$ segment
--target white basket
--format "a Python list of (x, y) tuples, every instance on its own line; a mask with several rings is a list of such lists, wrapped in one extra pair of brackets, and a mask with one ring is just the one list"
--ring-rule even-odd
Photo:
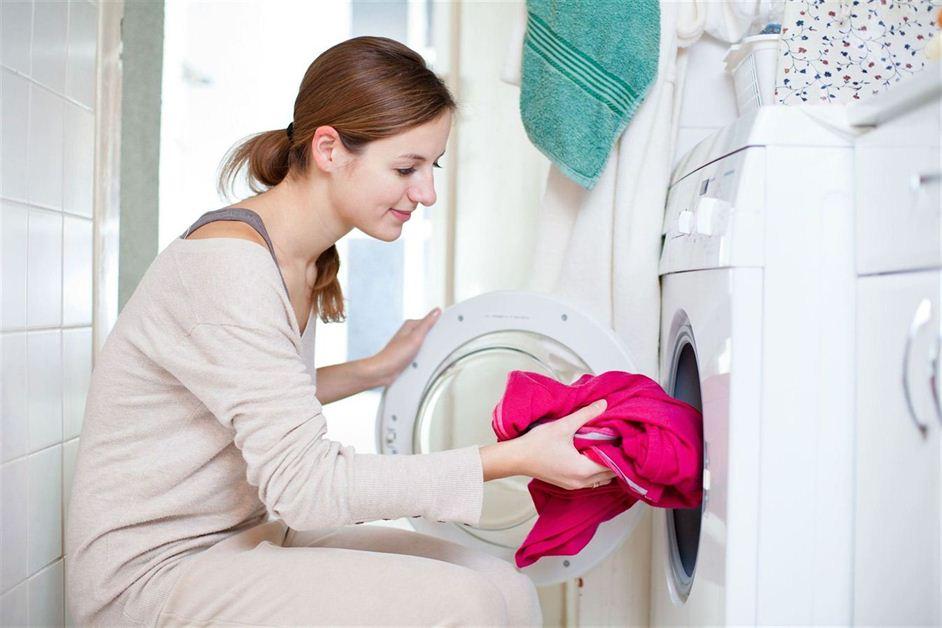
[(737, 107), (741, 115), (755, 110), (760, 106), (774, 104), (774, 95), (781, 40), (780, 34), (768, 34), (747, 37), (730, 47), (724, 59), (726, 70), (733, 78)]

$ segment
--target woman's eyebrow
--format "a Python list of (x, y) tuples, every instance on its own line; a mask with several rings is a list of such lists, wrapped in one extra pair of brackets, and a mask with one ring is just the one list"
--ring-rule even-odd
[[(413, 153), (405, 154), (399, 156), (398, 158), (404, 158), (413, 159), (422, 162), (426, 161), (426, 157)], [(444, 151), (436, 160), (441, 158), (445, 153)]]

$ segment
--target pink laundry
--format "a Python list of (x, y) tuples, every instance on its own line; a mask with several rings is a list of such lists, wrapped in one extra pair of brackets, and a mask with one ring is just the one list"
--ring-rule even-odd
[(516, 438), (535, 425), (564, 417), (584, 406), (603, 398), (607, 401), (607, 410), (576, 431), (573, 443), (577, 450), (597, 463), (609, 467), (617, 476), (611, 483), (595, 488), (567, 490), (537, 479), (530, 481), (528, 488), (539, 516), (535, 524), (514, 557), (518, 568), (528, 566), (544, 556), (577, 554), (592, 538), (599, 525), (626, 510), (640, 500), (654, 506), (666, 508), (693, 508), (700, 504), (702, 497), (702, 420), (700, 412), (685, 402), (672, 398), (653, 380), (643, 375), (617, 371), (608, 371), (596, 376), (585, 374), (569, 385), (534, 372), (512, 371), (508, 374), (504, 395), (493, 411), (492, 426), (500, 441)]

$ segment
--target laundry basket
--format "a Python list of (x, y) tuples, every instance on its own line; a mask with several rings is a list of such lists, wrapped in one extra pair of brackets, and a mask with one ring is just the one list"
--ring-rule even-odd
[(780, 33), (750, 36), (731, 46), (724, 59), (726, 71), (732, 75), (738, 111), (741, 115), (757, 109), (759, 106), (773, 104), (775, 85), (781, 38)]

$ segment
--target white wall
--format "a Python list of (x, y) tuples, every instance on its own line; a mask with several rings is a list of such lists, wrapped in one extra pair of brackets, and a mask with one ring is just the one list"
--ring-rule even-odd
[[(239, 140), (259, 131), (284, 128), (292, 121), (294, 102), (304, 71), (320, 53), (350, 36), (350, 2), (313, 3), (306, 0), (227, 2), (203, 2), (192, 0), (168, 0), (165, 5), (164, 77), (162, 88), (159, 224), (159, 251), (204, 213), (230, 204), (216, 193), (216, 172), (226, 151)], [(252, 194), (240, 185), (238, 199)]]
[(2, 426), (0, 456), (2, 476), (2, 548), (0, 576), (0, 625), (62, 625), (66, 618), (63, 599), (63, 539), (64, 517), (92, 360), (92, 266), (94, 130), (98, 5), (87, 0), (20, 2), (4, 0), (0, 5), (2, 28), (0, 60), (0, 100), (2, 104), (2, 175), (0, 179), (0, 267), (2, 271), (2, 309), (0, 313), (0, 354), (2, 361)]
[(737, 116), (734, 92), (731, 77), (725, 72), (723, 59), (730, 44), (719, 41), (705, 34), (703, 38), (681, 53), (688, 56), (688, 63), (673, 163), (700, 141), (722, 127), (734, 121)]
[(500, 81), (500, 75), (507, 58), (508, 42), (520, 8), (520, 1), (508, 2), (465, 2), (461, 8), (460, 91), (458, 95), (461, 111), (457, 123), (458, 178), (455, 199), (455, 297), (457, 302), (493, 290), (522, 288), (526, 283), (534, 241), (537, 213), (550, 163), (528, 139), (519, 114), (520, 88)]

